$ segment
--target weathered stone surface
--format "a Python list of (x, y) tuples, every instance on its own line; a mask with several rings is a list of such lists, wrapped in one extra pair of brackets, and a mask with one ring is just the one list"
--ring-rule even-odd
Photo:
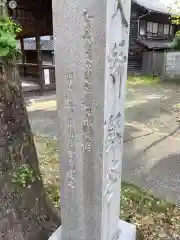
[(98, 0), (53, 0), (53, 6), (55, 45), (56, 68), (57, 88), (58, 110), (59, 125), (61, 172), (61, 194), (62, 240), (101, 240), (120, 239), (119, 221), (120, 191), (124, 118), (124, 101), (127, 73), (127, 64), (129, 33), (130, 5), (131, 0), (122, 1), (110, 0), (106, 1)]

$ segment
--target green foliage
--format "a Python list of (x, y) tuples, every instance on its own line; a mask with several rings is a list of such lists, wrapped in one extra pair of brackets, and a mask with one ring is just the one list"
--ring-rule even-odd
[(178, 50), (179, 52), (180, 48), (180, 31), (178, 31), (175, 36), (175, 38), (174, 38), (172, 47), (174, 50)]
[[(175, 3), (174, 7), (171, 6), (170, 11), (171, 14), (172, 12), (171, 19), (172, 24), (179, 25), (180, 25), (180, 14), (173, 14), (174, 11), (172, 10), (175, 8), (177, 13), (179, 13), (180, 11), (180, 1), (178, 0)], [(176, 34), (173, 40), (172, 49), (179, 51), (180, 51), (180, 31), (176, 32)]]
[(171, 4), (170, 2), (169, 8), (169, 12), (171, 16), (170, 18), (172, 23), (176, 25), (179, 25), (180, 23), (180, 1), (178, 0), (174, 1), (173, 0)]
[(33, 182), (34, 184), (35, 180), (35, 179), (33, 171), (30, 167), (29, 165), (25, 164), (21, 166), (17, 169), (16, 170), (12, 175), (12, 182), (19, 186), (20, 187), (30, 187)]
[(17, 48), (17, 46), (16, 35), (21, 31), (21, 27), (17, 24), (10, 18), (6, 17), (1, 17), (0, 20), (0, 57), (4, 57), (7, 59), (11, 59), (18, 58), (20, 52)]
[(171, 18), (171, 22), (176, 25), (179, 25), (180, 23), (180, 19), (179, 15), (175, 15), (177, 16), (172, 16)]

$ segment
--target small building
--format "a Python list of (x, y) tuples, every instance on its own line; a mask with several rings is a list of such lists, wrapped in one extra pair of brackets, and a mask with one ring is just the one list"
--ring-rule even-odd
[[(22, 40), (23, 42), (24, 52), (23, 57), (19, 62), (19, 70), (21, 78), (29, 82), (31, 82), (30, 88), (28, 87), (23, 89), (30, 89), (31, 91), (32, 85), (37, 87), (34, 88), (40, 88), (37, 84), (37, 80), (39, 77), (39, 67), (37, 63), (38, 61), (37, 62), (38, 57), (36, 47), (36, 39), (34, 38), (26, 38)], [(42, 76), (44, 83), (44, 87), (46, 88), (51, 85), (51, 87), (49, 88), (55, 88), (55, 75), (54, 54), (54, 46), (53, 37), (51, 36), (45, 36), (40, 38), (41, 54), (41, 64)], [(19, 40), (18, 43), (18, 48), (22, 48)], [(23, 82), (23, 84), (27, 85), (27, 83)], [(54, 86), (52, 86), (53, 83)]]
[[(53, 36), (52, 11), (52, 0), (17, 0), (15, 1), (7, 1), (9, 8), (9, 14), (15, 21), (21, 25), (22, 29), (20, 33), (17, 37), (22, 54), (22, 58), (19, 64), (21, 79), (24, 85), (27, 86), (27, 89), (31, 89), (40, 90), (41, 93), (45, 89), (50, 88), (55, 88), (55, 67), (53, 63), (48, 64), (44, 64), (44, 57), (47, 61), (48, 55), (52, 55), (51, 49), (54, 47), (49, 46), (49, 42), (41, 39), (41, 36)], [(31, 41), (27, 40), (27, 38), (31, 38)], [(10, 7), (14, 5), (16, 7)], [(10, 3), (13, 2), (13, 4)]]
[[(53, 45), (51, 41), (50, 49), (47, 45), (48, 41), (42, 41), (41, 36), (53, 36), (52, 15), (52, 0), (16, 0), (18, 6), (14, 9), (9, 9), (10, 14), (15, 20), (21, 24), (23, 30), (18, 37), (20, 41), (19, 45), (20, 45), (22, 52), (22, 60), (19, 64), (20, 72), (23, 80), (29, 81), (33, 80), (39, 87), (42, 91), (47, 88), (55, 87), (55, 67), (53, 61)], [(144, 63), (154, 63), (153, 58), (148, 56), (153, 52), (166, 50), (170, 48), (172, 40), (178, 27), (171, 24), (169, 17), (169, 10), (162, 0), (132, 0), (130, 34), (129, 60), (128, 67), (129, 71), (141, 71), (145, 68), (149, 68)], [(36, 37), (34, 41), (29, 42), (29, 40), (23, 40), (23, 39)], [(47, 64), (48, 60), (51, 64)]]
[[(169, 8), (162, 1), (158, 0), (132, 0), (131, 14), (130, 37), (129, 55), (128, 70), (133, 72), (137, 72), (142, 71), (146, 68), (145, 64), (152, 62), (152, 57), (150, 60), (147, 56), (151, 56), (151, 52), (159, 51), (163, 51), (167, 50), (171, 48), (172, 41), (174, 37), (177, 30), (177, 26), (176, 26), (171, 23), (170, 14)], [(142, 62), (144, 57), (144, 63)]]
[[(42, 37), (40, 40), (41, 52), (42, 64), (54, 65), (54, 45), (53, 38), (50, 36), (45, 36), (47, 37)], [(29, 63), (36, 63), (37, 61), (36, 41), (35, 39), (36, 38), (25, 38), (24, 40), (23, 38), (24, 44), (24, 51), (25, 55), (24, 57), (26, 62)], [(20, 48), (20, 41), (18, 41), (18, 48)]]
[[(26, 68), (23, 64), (23, 59), (20, 59), (19, 63), (20, 69), (20, 74), (26, 76), (28, 75), (29, 76), (36, 78), (38, 77), (38, 66), (34, 66), (34, 64), (37, 64), (37, 56), (36, 43), (36, 39), (34, 38), (27, 38), (23, 39), (24, 52), (24, 56), (23, 56), (26, 66)], [(54, 64), (54, 45), (53, 38), (50, 36), (45, 36), (47, 37), (42, 37), (40, 41), (41, 51), (41, 56), (42, 66), (46, 67), (47, 66), (53, 66)], [(19, 49), (21, 48), (20, 43), (20, 41), (18, 41), (18, 45), (17, 43)], [(32, 67), (31, 65), (32, 63)]]

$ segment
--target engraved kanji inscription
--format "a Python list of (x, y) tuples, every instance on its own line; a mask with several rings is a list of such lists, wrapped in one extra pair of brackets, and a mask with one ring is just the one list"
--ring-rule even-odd
[(119, 180), (121, 176), (121, 171), (120, 173), (121, 166), (119, 161), (117, 160), (113, 160), (112, 162), (112, 166), (109, 170), (108, 174), (107, 175), (108, 184), (104, 195), (106, 196), (108, 204), (109, 203), (110, 203), (113, 196), (114, 190), (114, 185), (118, 180), (119, 182)]
[(73, 114), (74, 108), (73, 97), (72, 92), (73, 84), (74, 74), (70, 72), (71, 73), (66, 73), (67, 88), (67, 92), (65, 94), (64, 107), (67, 108), (68, 113), (67, 126), (67, 141), (68, 155), (68, 159), (67, 159), (69, 166), (69, 168), (66, 174), (67, 178), (68, 185), (71, 189), (75, 188), (76, 183), (75, 179), (76, 181), (75, 175), (76, 177), (75, 166), (76, 155), (75, 152), (75, 138), (74, 125), (75, 125), (72, 114)]
[(114, 43), (110, 52), (108, 60), (109, 64), (109, 72), (112, 79), (114, 85), (116, 83), (116, 79), (120, 77), (123, 73), (124, 67), (124, 63), (126, 63), (127, 58), (123, 53), (123, 46), (125, 45), (125, 41), (123, 39), (119, 44), (115, 43)]
[(121, 230), (118, 228), (115, 234), (112, 239), (112, 240), (116, 240), (120, 239)]
[(92, 82), (91, 78), (92, 68), (92, 43), (93, 45), (92, 36), (92, 28), (90, 18), (86, 9), (83, 13), (84, 17), (84, 33), (83, 37), (84, 41), (85, 57), (84, 72), (84, 80), (85, 78), (84, 87), (84, 93), (87, 94), (91, 94), (92, 92)]
[(93, 105), (92, 90), (92, 49), (93, 42), (92, 37), (92, 29), (91, 18), (89, 15), (87, 10), (84, 10), (83, 14), (84, 18), (84, 33), (83, 37), (84, 41), (85, 58), (84, 65), (84, 94), (82, 102), (82, 110), (85, 114), (83, 122), (83, 135), (84, 141), (82, 145), (82, 150), (84, 153), (86, 152), (90, 153), (92, 151), (93, 135), (93, 120), (92, 109)]
[(121, 113), (119, 112), (115, 118), (112, 114), (109, 120), (107, 136), (106, 141), (106, 152), (108, 153), (111, 148), (113, 148), (120, 142), (121, 138)]

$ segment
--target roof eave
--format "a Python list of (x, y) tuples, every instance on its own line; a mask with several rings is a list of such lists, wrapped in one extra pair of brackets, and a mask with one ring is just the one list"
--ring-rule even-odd
[[(151, 47), (137, 39), (136, 42), (149, 49), (150, 50), (162, 50), (171, 49), (171, 46), (165, 46), (167, 47), (163, 46), (165, 47), (160, 47), (154, 46), (156, 47)], [(163, 40), (162, 39), (162, 41), (163, 41)]]
[(144, 6), (144, 5), (139, 4), (136, 0), (132, 0), (132, 2), (133, 2), (147, 10), (151, 12), (164, 14), (165, 15), (170, 15), (168, 16), (172, 15), (174, 15), (166, 12), (159, 11), (157, 10), (158, 11), (154, 10), (153, 10)]

